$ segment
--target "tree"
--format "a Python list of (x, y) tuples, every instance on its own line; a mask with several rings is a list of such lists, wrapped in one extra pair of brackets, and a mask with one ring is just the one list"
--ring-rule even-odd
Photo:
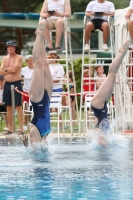
[[(1, 28), (0, 31), (0, 54), (2, 55), (4, 54), (4, 50), (5, 42), (12, 39), (17, 41), (19, 48), (18, 47), (18, 52), (19, 54), (24, 46), (26, 49), (30, 47), (27, 46), (27, 41), (28, 41), (32, 38), (34, 38), (34, 30), (23, 29), (19, 28)], [(1, 0), (0, 8), (0, 12), (17, 12), (15, 13), (24, 12), (39, 12), (40, 7), (42, 6), (43, 0), (35, 0), (37, 1), (29, 0)]]
[[(17, 40), (18, 46), (19, 46), (18, 53), (20, 53), (22, 49), (22, 48), (28, 50), (31, 54), (31, 47), (27, 45), (29, 41), (34, 40), (34, 30), (27, 29), (13, 28), (0, 28), (0, 54), (2, 55), (4, 54), (4, 50), (5, 42), (8, 40), (12, 39)], [(22, 12), (40, 12), (40, 10), (44, 1), (45, 0), (34, 0), (36, 1), (30, 0), (1, 0), (0, 8), (0, 12), (17, 12), (15, 13)], [(71, 3), (72, 13), (75, 12), (84, 12), (86, 8), (87, 4), (92, 0), (70, 0)], [(114, 4), (116, 9), (124, 8), (128, 6), (129, 4), (129, 0), (112, 0), (112, 1)], [(79, 36), (78, 35), (76, 36), (77, 32), (75, 35), (75, 42), (74, 46), (76, 43), (76, 39), (77, 41), (79, 40)], [(72, 36), (74, 37), (74, 33)]]

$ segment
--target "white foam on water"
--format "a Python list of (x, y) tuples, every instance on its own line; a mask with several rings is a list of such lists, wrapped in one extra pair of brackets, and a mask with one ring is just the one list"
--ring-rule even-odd
[(92, 131), (88, 131), (86, 139), (87, 139), (87, 141), (88, 145), (92, 148), (96, 148), (101, 146), (99, 142), (99, 139), (102, 135), (102, 139), (105, 141), (105, 145), (102, 146), (109, 147), (116, 145), (120, 147), (128, 148), (129, 146), (129, 139), (128, 139), (123, 135), (122, 135), (119, 133), (113, 133), (110, 131), (109, 131), (105, 134), (102, 133), (97, 130), (98, 131), (94, 130), (90, 130)]

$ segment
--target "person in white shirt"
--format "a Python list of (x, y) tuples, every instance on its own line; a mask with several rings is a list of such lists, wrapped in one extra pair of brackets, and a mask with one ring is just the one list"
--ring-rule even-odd
[[(60, 64), (59, 64), (57, 60), (53, 60), (56, 59), (60, 59), (60, 57), (55, 53), (50, 53), (48, 56), (49, 59), (51, 59), (49, 63), (49, 67), (53, 80), (53, 92), (57, 92), (58, 93), (63, 92), (62, 80), (61, 80), (64, 76), (65, 73), (64, 70), (63, 66)], [(62, 116), (60, 115), (59, 117), (62, 122), (62, 117)], [(61, 121), (60, 124), (60, 128), (62, 128), (62, 123)], [(57, 111), (59, 109), (55, 109), (57, 113)]]
[[(33, 72), (33, 57), (32, 55), (28, 55), (24, 58), (26, 58), (26, 62), (27, 66), (23, 67), (21, 70), (21, 75), (23, 78), (24, 83), (23, 86), (23, 91), (25, 94), (29, 94), (30, 85), (31, 81), (31, 79)], [(28, 96), (24, 96), (24, 94), (22, 98), (23, 102), (25, 102), (23, 101), (29, 102), (29, 98)]]
[[(62, 35), (64, 27), (63, 17), (65, 17), (70, 18), (71, 14), (71, 11), (70, 0), (45, 0), (42, 7), (40, 14), (41, 18), (43, 18), (47, 19), (47, 25), (44, 34), (44, 36), (48, 44), (47, 48), (46, 46), (46, 51), (49, 51), (53, 49), (52, 40), (51, 42), (49, 31), (50, 30), (56, 29), (56, 39), (55, 48), (57, 51), (61, 51), (60, 42)], [(52, 13), (47, 12), (50, 11), (56, 11)]]
[[(27, 66), (23, 67), (21, 70), (21, 75), (23, 79), (24, 82), (23, 87), (23, 93), (27, 95), (28, 96), (23, 95), (22, 98), (23, 103), (24, 101), (28, 103), (29, 105), (29, 93), (31, 81), (32, 76), (33, 72), (33, 57), (32, 55), (28, 55), (25, 57), (26, 59)], [(24, 116), (24, 126), (25, 124), (24, 128), (27, 128), (27, 125), (30, 119), (28, 118), (30, 117)]]
[(53, 80), (53, 92), (62, 92), (63, 90), (63, 88), (61, 78), (63, 78), (65, 73), (64, 74), (64, 69), (62, 65), (57, 62), (59, 61), (55, 60), (51, 60), (54, 59), (59, 59), (60, 57), (55, 53), (50, 53), (48, 56), (49, 59), (51, 59), (49, 63), (49, 67)]
[(130, 47), (132, 50), (133, 46), (133, 18), (131, 21), (131, 16), (133, 12), (133, 0), (130, 1), (128, 12), (127, 10), (125, 17), (128, 21), (127, 24), (127, 25), (130, 35), (132, 39), (132, 45)]
[(97, 29), (101, 29), (99, 30), (103, 31), (103, 50), (108, 51), (109, 49), (107, 45), (108, 38), (109, 32), (109, 25), (107, 21), (108, 20), (108, 16), (114, 16), (115, 10), (114, 4), (112, 2), (104, 0), (94, 0), (96, 1), (91, 1), (87, 6), (85, 14), (88, 17), (90, 17), (89, 23), (88, 21), (85, 28), (85, 44), (84, 51), (88, 51), (90, 50), (89, 39), (90, 41), (91, 32), (96, 30)]

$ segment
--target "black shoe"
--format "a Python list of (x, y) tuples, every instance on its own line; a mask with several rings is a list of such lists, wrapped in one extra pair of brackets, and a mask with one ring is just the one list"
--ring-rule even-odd
[(63, 50), (59, 47), (57, 47), (54, 49), (58, 52), (61, 52)]
[(47, 46), (45, 50), (46, 50), (46, 52), (55, 50), (48, 47)]

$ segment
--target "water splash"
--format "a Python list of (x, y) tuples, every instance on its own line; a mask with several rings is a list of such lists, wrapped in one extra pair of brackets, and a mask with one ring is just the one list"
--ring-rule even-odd
[(94, 130), (88, 130), (88, 132), (86, 134), (86, 140), (88, 144), (89, 144), (91, 148), (97, 148), (101, 146), (102, 145), (108, 147), (110, 147), (116, 145), (121, 147), (125, 147), (125, 148), (129, 147), (129, 140), (123, 135), (119, 133), (115, 133), (114, 134), (113, 129), (115, 125), (115, 123), (114, 121), (111, 125), (110, 123), (110, 128), (107, 130), (106, 131), (101, 131), (101, 129), (100, 129), (102, 126), (102, 130), (103, 130), (104, 127), (106, 127), (106, 121), (102, 122), (99, 128)]

